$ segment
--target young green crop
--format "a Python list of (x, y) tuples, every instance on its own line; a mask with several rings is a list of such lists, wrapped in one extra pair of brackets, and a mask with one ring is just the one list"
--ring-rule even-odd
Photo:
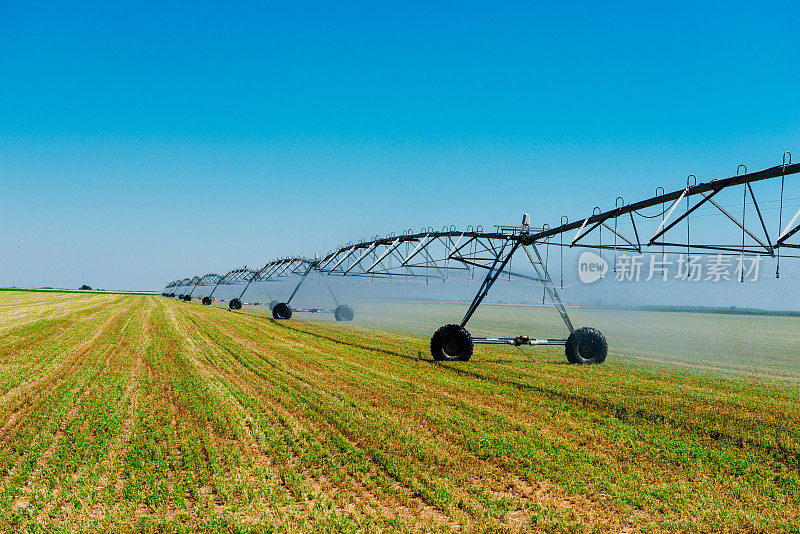
[(469, 363), (436, 363), (427, 356), (427, 337), (300, 320), (279, 323), (256, 313), (240, 313), (152, 296), (10, 293), (0, 302), (0, 531), (171, 532), (555, 531), (795, 531), (800, 521), (800, 413), (794, 381), (766, 383), (651, 367), (621, 354), (601, 366), (568, 366), (559, 350), (536, 350), (536, 362), (515, 350), (480, 346)]

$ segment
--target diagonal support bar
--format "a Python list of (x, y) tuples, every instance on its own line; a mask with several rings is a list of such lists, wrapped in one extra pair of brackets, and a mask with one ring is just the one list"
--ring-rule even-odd
[(301, 277), (298, 283), (291, 294), (289, 298), (286, 302), (286, 304), (289, 304), (293, 298), (312, 269), (314, 264), (309, 264), (306, 269), (304, 273)]
[[(602, 226), (606, 228), (610, 231), (615, 235), (630, 245), (635, 250), (641, 253), (641, 246), (634, 243), (625, 236), (604, 222), (602, 222)], [(615, 247), (616, 248), (624, 248), (622, 247)], [(634, 232), (635, 230), (635, 224), (634, 226)], [(637, 242), (638, 240), (638, 234), (637, 236)]]
[(368, 273), (372, 272), (373, 269), (390, 254), (392, 253), (392, 251), (400, 245), (401, 241), (397, 238), (381, 255), (365, 272)]
[[(688, 217), (693, 212), (719, 192), (722, 189), (717, 189), (707, 196), (703, 195), (704, 198), (698, 202), (684, 213), (681, 215), (674, 221), (665, 227), (663, 226), (667, 219), (668, 221), (669, 214), (662, 223), (657, 231), (650, 239), (648, 245), (652, 245), (655, 240), (656, 239), (664, 234), (676, 225), (682, 220)], [(678, 203), (677, 201), (670, 211), (670, 215)]]
[(648, 243), (651, 243), (659, 236), (662, 229), (674, 211), (680, 203), (680, 202), (686, 195), (688, 191), (688, 188), (683, 191), (679, 197), (673, 204), (666, 216), (663, 218), (661, 223), (657, 229), (655, 234), (651, 238)]
[(800, 209), (798, 211), (787, 225), (777, 240), (777, 244), (781, 245), (790, 237), (796, 233), (800, 229), (800, 225), (790, 229), (794, 224), (797, 220), (800, 215)]
[(191, 297), (194, 291), (203, 279), (203, 277), (198, 277), (195, 284), (194, 285), (187, 296)]
[[(729, 219), (734, 223), (744, 232), (769, 252), (771, 251), (772, 247), (766, 244), (759, 238), (746, 228), (744, 224), (737, 219), (716, 202), (704, 193), (700, 194)], [(768, 234), (766, 234), (766, 228), (764, 228), (768, 241), (769, 239)], [(763, 224), (763, 218), (762, 220), (762, 226)], [(748, 188), (749, 184), (747, 184)], [(760, 211), (759, 216), (760, 218)]]
[(226, 277), (227, 276), (220, 276), (217, 281), (214, 287), (208, 296), (209, 298), (213, 297), (213, 295), (216, 290)]
[(551, 299), (556, 309), (570, 332), (574, 332), (574, 328), (563, 303), (544, 263), (538, 250), (535, 245), (530, 245), (534, 252), (538, 261), (535, 261), (527, 246), (523, 248), (531, 264), (541, 279), (544, 287)]
[(240, 301), (243, 297), (243, 296), (255, 278), (255, 273), (251, 271), (251, 273), (246, 285), (245, 286), (242, 291), (238, 298)]
[(460, 324), (461, 327), (465, 327), (468, 322), (495, 282), (521, 243), (519, 240), (515, 240), (508, 254), (501, 260), (504, 250), (508, 242), (504, 243), (494, 260), (492, 267), (490, 267), (478, 291)]

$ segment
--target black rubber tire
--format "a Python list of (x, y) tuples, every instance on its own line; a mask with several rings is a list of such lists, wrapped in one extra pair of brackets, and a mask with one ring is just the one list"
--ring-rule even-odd
[(334, 312), (334, 316), (337, 321), (352, 321), (354, 318), (354, 311), (350, 306), (342, 304), (344, 305), (338, 305)]
[(279, 305), (279, 301), (275, 300), (272, 300), (269, 304), (269, 308), (270, 310), (274, 309), (274, 308), (278, 303)]
[(201, 303), (204, 305), (211, 305), (212, 301), (213, 300), (209, 297), (207, 296), (202, 298)]
[(274, 306), (272, 310), (272, 314), (274, 319), (285, 320), (291, 319), (292, 315), (292, 309), (288, 304), (284, 303), (279, 303)]
[(451, 324), (440, 327), (432, 336), (430, 346), (433, 359), (437, 361), (468, 361), (473, 353), (474, 346), (472, 338), (468, 331), (459, 325), (454, 324)]
[(229, 301), (228, 305), (230, 310), (240, 310), (242, 307), (242, 303), (239, 298), (234, 298)]
[(175, 296), (175, 294), (173, 293), (169, 293), (168, 296), (172, 298), (176, 297)]
[(565, 351), (568, 361), (573, 364), (599, 364), (604, 362), (606, 358), (608, 350), (608, 345), (606, 340), (602, 333), (593, 328), (587, 327), (582, 327), (571, 333), (566, 342)]
[(183, 294), (179, 294), (178, 297), (179, 300), (183, 300), (184, 296)]
[(192, 299), (193, 298), (189, 295), (185, 295), (183, 299), (186, 302), (190, 302)]

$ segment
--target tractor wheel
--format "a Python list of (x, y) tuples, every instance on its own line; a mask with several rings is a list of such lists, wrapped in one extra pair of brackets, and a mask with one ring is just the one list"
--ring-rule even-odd
[(240, 310), (242, 307), (242, 303), (239, 298), (234, 298), (229, 301), (229, 309), (232, 310)]
[(459, 325), (451, 324), (442, 327), (435, 332), (431, 339), (430, 347), (433, 358), (437, 361), (468, 361), (473, 353), (473, 343), (472, 338), (468, 331)]
[(212, 301), (212, 300), (210, 297), (206, 296), (207, 297), (203, 297), (201, 301), (203, 305), (211, 305)]
[(335, 319), (338, 321), (352, 321), (354, 317), (354, 312), (352, 308), (347, 305), (338, 305), (334, 312)]
[(190, 302), (192, 299), (193, 298), (189, 295), (185, 295), (183, 299), (186, 302)]
[(278, 303), (273, 307), (272, 312), (274, 318), (277, 319), (286, 320), (291, 319), (292, 315), (292, 309), (288, 304), (284, 303)]
[(178, 300), (183, 300), (184, 296), (183, 294), (179, 294), (178, 296)]
[(594, 328), (582, 327), (571, 333), (566, 342), (565, 350), (568, 361), (573, 364), (597, 364), (601, 363), (606, 359), (608, 348), (607, 342), (603, 334)]
[(269, 308), (270, 310), (274, 309), (274, 307), (280, 303), (276, 300), (272, 300), (269, 304)]

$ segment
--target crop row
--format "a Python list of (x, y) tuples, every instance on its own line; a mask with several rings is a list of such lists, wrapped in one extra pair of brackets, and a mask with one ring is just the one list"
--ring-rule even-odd
[(800, 521), (800, 478), (797, 391), (748, 381), (702, 378), (689, 374), (657, 372), (622, 363), (587, 368), (561, 365), (562, 356), (544, 349), (534, 363), (513, 350), (479, 349), (469, 365), (429, 361), (424, 338), (358, 328), (298, 321), (279, 323), (265, 317), (146, 296), (88, 295), (15, 294), (0, 304), (6, 315), (0, 315), (0, 509), (0, 530), (167, 531), (350, 531), (423, 530), (512, 531), (528, 528), (551, 531), (640, 530), (792, 530)]

